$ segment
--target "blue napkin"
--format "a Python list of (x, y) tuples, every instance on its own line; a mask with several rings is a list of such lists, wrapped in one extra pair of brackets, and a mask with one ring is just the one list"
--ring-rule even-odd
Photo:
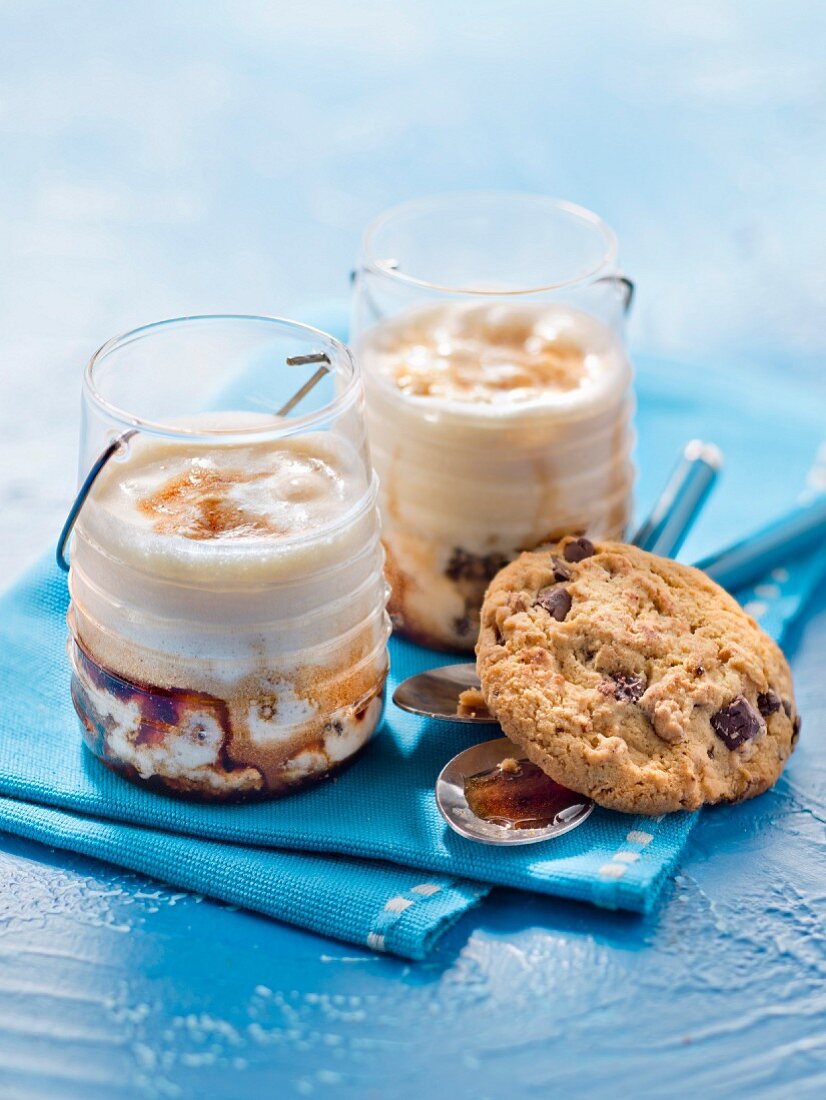
[[(190, 804), (139, 789), (105, 770), (82, 746), (70, 701), (64, 618), (67, 602), (65, 579), (50, 562), (41, 563), (0, 601), (0, 828), (109, 861), (354, 943), (416, 959), (424, 957), (444, 928), (478, 901), (494, 883), (638, 911), (650, 910), (680, 855), (696, 815), (674, 814), (656, 820), (597, 810), (584, 826), (547, 845), (500, 849), (476, 845), (449, 832), (437, 812), (433, 784), (444, 761), (480, 736), (469, 727), (432, 723), (389, 708), (384, 726), (360, 761), (335, 781), (281, 801), (230, 807)], [(644, 367), (640, 380), (640, 432), (644, 443), (642, 499), (654, 497), (684, 440), (699, 433), (719, 443), (728, 455), (735, 491), (722, 495), (719, 518), (705, 541), (694, 539), (693, 557), (712, 549), (790, 506), (789, 483), (800, 482), (820, 440), (820, 424), (789, 394), (732, 411), (738, 380), (671, 368)], [(790, 563), (744, 596), (777, 638), (799, 614), (825, 563), (821, 554)], [(753, 443), (766, 417), (782, 417), (784, 399), (797, 410), (787, 444), (766, 468)], [(445, 661), (445, 657), (393, 638), (390, 692), (401, 678)], [(755, 478), (764, 477), (757, 497)]]

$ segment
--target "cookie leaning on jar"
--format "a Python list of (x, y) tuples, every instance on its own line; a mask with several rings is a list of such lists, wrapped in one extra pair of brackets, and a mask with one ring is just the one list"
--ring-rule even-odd
[(553, 779), (615, 810), (651, 815), (755, 797), (775, 783), (798, 738), (800, 726), (788, 663), (778, 647), (725, 591), (698, 570), (620, 543), (568, 538), (549, 548), (524, 554), (499, 573), (486, 594), (476, 655), (485, 702), (508, 736)]

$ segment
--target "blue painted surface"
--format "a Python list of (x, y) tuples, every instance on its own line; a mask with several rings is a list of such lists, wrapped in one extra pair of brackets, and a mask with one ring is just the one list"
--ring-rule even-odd
[[(0, 565), (8, 578), (56, 532), (72, 489), (78, 373), (89, 352), (109, 334), (160, 316), (211, 309), (295, 313), (310, 301), (341, 295), (363, 223), (383, 206), (421, 193), (472, 186), (508, 186), (565, 195), (601, 212), (618, 230), (627, 267), (641, 287), (631, 336), (637, 352), (717, 366), (751, 362), (756, 389), (806, 378), (813, 410), (826, 402), (820, 365), (826, 352), (823, 207), (825, 8), (813, 2), (661, 4), (434, 2), (205, 5), (189, 1), (135, 5), (7, 3), (0, 10), (0, 248), (0, 505), (5, 523)], [(373, 956), (10, 837), (0, 847), (0, 1097), (419, 1096), (426, 1088), (459, 1096), (556, 1095), (575, 1088), (597, 1095), (665, 1096), (679, 1088), (708, 1096), (815, 1097), (826, 1092), (824, 904), (826, 594), (821, 594), (793, 650), (804, 734), (790, 771), (772, 792), (731, 812), (703, 814), (679, 876), (656, 914), (643, 919), (502, 891), (455, 928), (429, 964), (409, 965)], [(755, 459), (771, 479), (773, 423), (755, 441)], [(723, 488), (708, 515), (725, 527)]]

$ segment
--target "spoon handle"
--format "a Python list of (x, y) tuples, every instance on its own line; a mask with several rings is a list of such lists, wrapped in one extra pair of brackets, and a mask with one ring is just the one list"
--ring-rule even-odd
[(770, 570), (819, 545), (826, 546), (826, 494), (809, 504), (795, 509), (747, 537), (696, 563), (697, 567), (705, 572), (720, 585), (730, 590), (736, 590), (764, 577)]
[(702, 508), (722, 466), (722, 454), (714, 444), (693, 440), (686, 445), (681, 459), (649, 515), (630, 542), (641, 549), (664, 556), (674, 556), (682, 545), (694, 521)]

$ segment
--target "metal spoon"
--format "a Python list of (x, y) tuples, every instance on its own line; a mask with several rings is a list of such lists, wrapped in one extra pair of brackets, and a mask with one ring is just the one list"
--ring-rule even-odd
[[(504, 737), (468, 747), (448, 761), (438, 777), (435, 790), (437, 807), (450, 828), (467, 839), (492, 845), (526, 845), (550, 840), (581, 825), (594, 809), (593, 801), (585, 796), (562, 809), (549, 824), (533, 829), (512, 828), (480, 818), (469, 807), (465, 784), (470, 777), (495, 770), (507, 758), (519, 756), (519, 750), (508, 738)], [(675, 552), (701, 509), (719, 472), (722, 457), (715, 447), (693, 441), (685, 447), (682, 459), (634, 541), (663, 554)], [(480, 687), (474, 663), (443, 666), (407, 679), (395, 691), (393, 701), (403, 709), (438, 720), (496, 724), (491, 715), (477, 707), (472, 714), (460, 706), (459, 696), (465, 689)]]
[(719, 584), (731, 591), (743, 588), (759, 580), (773, 569), (823, 544), (826, 539), (826, 494), (795, 509), (745, 538), (694, 564)]
[(497, 725), (496, 719), (481, 705), (471, 710), (462, 707), (458, 699), (464, 690), (473, 688), (479, 691), (481, 686), (473, 661), (438, 667), (410, 677), (400, 683), (393, 694), (393, 702), (402, 709), (411, 713), (436, 720), (470, 724)]
[(518, 845), (531, 844), (557, 837), (581, 824), (593, 811), (594, 803), (585, 796), (576, 796), (572, 803), (559, 811), (550, 824), (534, 829), (509, 827), (477, 817), (468, 805), (465, 789), (465, 780), (469, 777), (492, 771), (506, 758), (519, 753), (511, 741), (504, 737), (472, 746), (451, 759), (443, 769), (437, 780), (435, 790), (437, 805), (443, 817), (453, 830), (466, 838), (493, 845)]

